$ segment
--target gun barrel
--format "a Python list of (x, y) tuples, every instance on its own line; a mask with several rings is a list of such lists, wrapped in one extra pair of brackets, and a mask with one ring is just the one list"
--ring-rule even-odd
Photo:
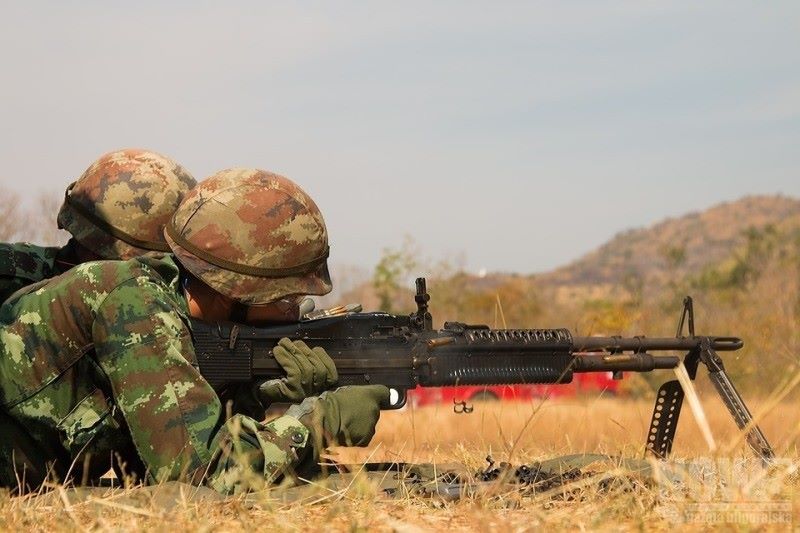
[(574, 353), (587, 352), (607, 352), (612, 353), (630, 351), (637, 353), (643, 353), (649, 351), (687, 351), (699, 348), (704, 338), (708, 339), (710, 347), (717, 351), (735, 351), (743, 348), (743, 341), (736, 337), (701, 337), (663, 338), (650, 338), (641, 336), (629, 337), (618, 337), (573, 337), (572, 347)]
[(647, 372), (658, 369), (671, 369), (677, 367), (680, 361), (679, 356), (655, 356), (645, 353), (635, 353), (633, 354), (591, 355), (576, 355), (572, 367), (573, 372), (598, 372), (607, 371), (614, 372), (618, 371)]

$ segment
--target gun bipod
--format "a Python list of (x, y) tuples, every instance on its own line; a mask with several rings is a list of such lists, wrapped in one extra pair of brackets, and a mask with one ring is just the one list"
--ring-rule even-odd
[[(708, 369), (710, 379), (723, 402), (729, 411), (740, 430), (747, 431), (746, 441), (756, 455), (767, 465), (774, 457), (774, 452), (759, 426), (756, 424), (741, 395), (735, 387), (725, 371), (723, 361), (713, 348), (708, 337), (703, 337), (698, 348), (689, 351), (684, 358), (684, 365), (691, 380), (695, 379), (700, 362)], [(678, 380), (672, 380), (663, 384), (659, 389), (657, 394), (647, 438), (646, 451), (662, 459), (666, 459), (671, 451), (685, 394)], [(684, 300), (684, 305), (678, 327), (677, 337), (681, 337), (687, 317), (690, 336), (695, 337), (693, 303), (691, 297), (687, 296)]]

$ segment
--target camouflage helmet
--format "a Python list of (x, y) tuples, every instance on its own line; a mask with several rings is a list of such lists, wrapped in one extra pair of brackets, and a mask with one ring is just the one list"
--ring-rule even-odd
[(285, 177), (258, 169), (234, 168), (219, 172), (201, 183), (186, 197), (165, 229), (167, 243), (183, 266), (213, 289), (246, 305), (263, 305), (291, 295), (321, 295), (329, 293), (332, 287), (327, 265), (329, 251), (327, 230), (322, 216), (316, 204), (297, 184)]
[(172, 160), (157, 153), (138, 149), (126, 149), (108, 153), (99, 158), (66, 190), (64, 202), (58, 214), (58, 226), (72, 234), (78, 243), (104, 259), (127, 259), (152, 251), (169, 251), (163, 237), (163, 228), (187, 193), (196, 185), (195, 179), (182, 167)]

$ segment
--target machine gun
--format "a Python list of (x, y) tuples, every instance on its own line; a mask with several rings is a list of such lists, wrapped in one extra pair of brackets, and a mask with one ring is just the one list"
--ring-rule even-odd
[[(691, 379), (695, 379), (700, 362), (708, 368), (710, 378), (740, 429), (747, 432), (747, 442), (757, 455), (767, 462), (775, 454), (727, 375), (718, 352), (739, 350), (744, 344), (738, 337), (695, 336), (693, 305), (690, 296), (685, 299), (676, 338), (618, 337), (575, 337), (566, 329), (491, 329), (487, 326), (448, 322), (439, 330), (433, 330), (425, 279), (416, 279), (416, 311), (408, 315), (396, 315), (380, 312), (353, 312), (267, 327), (254, 327), (229, 323), (208, 323), (192, 320), (192, 328), (198, 365), (202, 376), (218, 391), (240, 383), (281, 377), (284, 372), (271, 353), (280, 338), (301, 339), (311, 346), (323, 347), (336, 363), (340, 385), (382, 384), (397, 392), (395, 401), (383, 408), (396, 409), (405, 405), (408, 391), (418, 386), (429, 387), (463, 385), (560, 384), (571, 382), (576, 372), (611, 372), (620, 379), (623, 372), (642, 372), (676, 368), (682, 360), (678, 355), (656, 355), (655, 352), (684, 352), (683, 362)], [(647, 438), (647, 450), (661, 458), (667, 457), (671, 450), (685, 393), (677, 380), (667, 382), (659, 389)], [(688, 337), (682, 334), (688, 319)]]

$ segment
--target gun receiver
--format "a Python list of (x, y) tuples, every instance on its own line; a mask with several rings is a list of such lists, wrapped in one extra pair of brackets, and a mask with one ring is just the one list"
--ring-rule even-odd
[[(713, 380), (740, 427), (759, 434), (748, 440), (762, 458), (772, 457), (772, 450), (756, 425), (752, 427), (752, 417), (725, 374), (717, 351), (734, 351), (744, 346), (742, 340), (734, 337), (691, 336), (671, 338), (621, 337), (575, 337), (566, 329), (491, 329), (487, 326), (448, 322), (440, 330), (434, 330), (428, 307), (429, 298), (424, 278), (417, 279), (417, 312), (404, 316), (379, 312), (355, 313), (268, 327), (253, 327), (229, 323), (213, 324), (192, 320), (192, 330), (199, 369), (204, 378), (219, 392), (235, 384), (282, 377), (283, 371), (271, 352), (281, 338), (302, 339), (309, 345), (323, 347), (336, 363), (340, 385), (382, 384), (398, 392), (397, 401), (383, 408), (396, 409), (405, 405), (408, 391), (418, 386), (429, 387), (461, 385), (478, 385), (570, 383), (574, 373), (595, 372), (643, 372), (677, 367), (681, 360), (677, 355), (655, 355), (649, 352), (687, 351), (684, 361), (693, 380), (703, 353), (713, 362), (712, 376), (720, 376)], [(659, 393), (648, 437), (648, 450), (665, 458), (671, 449), (680, 408), (676, 389), (663, 389), (674, 381), (666, 383)], [(667, 393), (673, 403), (666, 407)], [(673, 411), (665, 413), (664, 408), (674, 407)], [(690, 313), (691, 330), (695, 323)]]

